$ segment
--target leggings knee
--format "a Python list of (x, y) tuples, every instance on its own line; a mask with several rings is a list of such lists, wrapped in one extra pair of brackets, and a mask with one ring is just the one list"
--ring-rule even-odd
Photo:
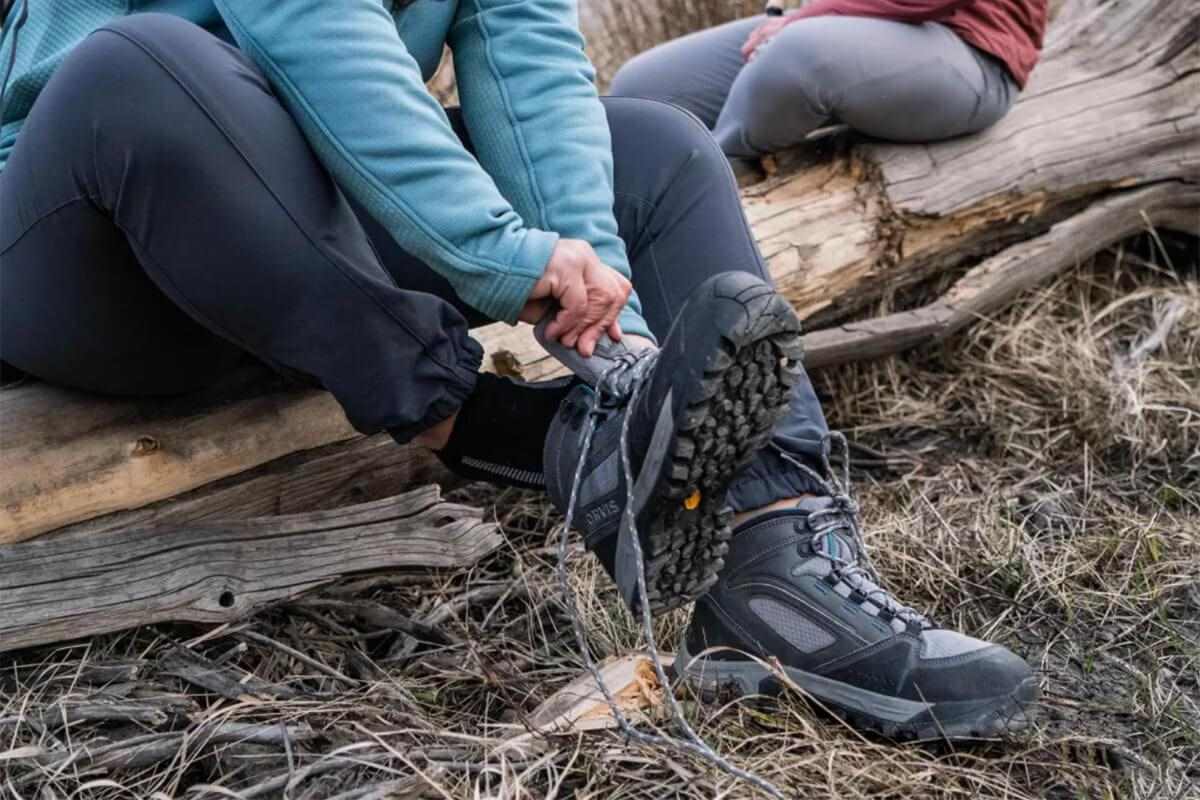
[[(153, 13), (129, 15), (106, 24), (89, 35), (72, 50), (47, 85), (37, 105), (52, 109), (56, 125), (73, 125), (72, 120), (81, 119), (101, 130), (120, 130), (122, 136), (139, 132), (127, 129), (134, 117), (141, 122), (153, 121), (158, 115), (156, 100), (166, 92), (179, 90), (174, 79), (152, 54), (156, 48), (178, 51), (179, 40), (217, 39), (195, 24), (171, 15)], [(165, 125), (150, 125), (157, 129)]]
[(661, 86), (653, 78), (647, 69), (649, 65), (649, 58), (647, 53), (642, 53), (625, 62), (617, 71), (610, 82), (609, 95), (616, 97), (639, 98), (657, 98), (661, 93)]
[(77, 119), (98, 130), (100, 148), (134, 148), (141, 163), (180, 165), (201, 141), (190, 127), (179, 123), (178, 109), (197, 105), (204, 97), (218, 92), (227, 71), (244, 66), (242, 57), (211, 34), (192, 22), (167, 14), (151, 13), (128, 15), (105, 24), (82, 41), (65, 60), (44, 91), (57, 125), (69, 125)]
[[(798, 50), (767, 49), (747, 70), (744, 85), (737, 88), (753, 101), (750, 106), (757, 116), (769, 117), (777, 115), (794, 106), (799, 106), (811, 113), (827, 113), (828, 104), (824, 97), (834, 80), (827, 65), (815, 53)], [(773, 47), (782, 48), (785, 43), (781, 41)]]
[[(108, 22), (83, 40), (68, 56), (63, 66), (84, 71), (108, 92), (122, 93), (123, 87), (129, 86), (131, 76), (144, 72), (153, 50), (163, 48), (176, 52), (192, 48), (208, 39), (214, 44), (220, 41), (194, 23), (173, 15), (158, 13), (145, 13), (125, 16)], [(112, 95), (105, 93), (105, 99), (111, 99)]]
[(620, 119), (619, 124), (628, 125), (635, 134), (632, 138), (642, 151), (642, 161), (668, 167), (674, 171), (682, 169), (725, 179), (729, 171), (728, 161), (713, 139), (711, 133), (695, 115), (679, 107), (662, 101), (621, 97), (606, 99), (611, 114)]

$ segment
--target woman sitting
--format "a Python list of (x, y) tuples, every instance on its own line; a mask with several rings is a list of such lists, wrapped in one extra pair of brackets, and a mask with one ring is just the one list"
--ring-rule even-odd
[(981, 131), (1003, 118), (1027, 81), (1040, 53), (1047, 14), (1047, 0), (817, 0), (785, 15), (736, 21), (674, 40), (635, 57), (616, 73), (611, 94), (658, 99), (689, 109), (712, 130), (723, 151), (731, 157), (755, 157), (798, 144), (817, 128), (840, 122), (872, 137), (899, 142), (929, 142)]

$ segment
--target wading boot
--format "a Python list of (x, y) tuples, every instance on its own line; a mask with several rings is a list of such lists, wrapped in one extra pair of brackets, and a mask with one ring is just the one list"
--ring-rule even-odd
[[(1038, 681), (1024, 660), (1003, 647), (935, 626), (929, 619), (895, 600), (865, 565), (853, 502), (844, 496), (805, 499), (792, 509), (769, 512), (745, 522), (735, 533), (719, 582), (698, 601), (675, 663), (709, 695), (730, 686), (739, 694), (777, 694), (790, 681), (851, 724), (895, 739), (972, 739), (993, 737), (1026, 725), (1028, 708), (1038, 697)], [(764, 663), (778, 665), (789, 681), (783, 681)]]
[[(594, 386), (581, 385), (567, 395), (549, 429), (544, 455), (547, 489), (555, 505), (565, 514), (574, 494), (572, 525), (582, 531), (586, 545), (600, 556), (630, 608), (638, 609), (636, 538), (642, 544), (649, 608), (655, 614), (688, 603), (715, 582), (727, 550), (732, 512), (725, 503), (728, 484), (750, 457), (768, 442), (774, 425), (787, 408), (791, 388), (801, 369), (800, 323), (788, 303), (768, 284), (749, 273), (729, 272), (707, 279), (690, 295), (658, 350), (631, 352), (622, 347), (602, 354), (607, 360)], [(586, 365), (573, 365), (573, 351), (549, 346), (558, 358), (586, 375)]]

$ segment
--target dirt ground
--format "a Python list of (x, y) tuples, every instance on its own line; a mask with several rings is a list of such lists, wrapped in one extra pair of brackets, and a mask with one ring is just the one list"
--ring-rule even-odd
[[(900, 598), (930, 612), (942, 625), (1004, 643), (1036, 665), (1044, 692), (1033, 729), (1010, 740), (951, 747), (937, 742), (901, 745), (861, 736), (799, 697), (704, 704), (680, 690), (692, 722), (716, 749), (802, 798), (1200, 798), (1200, 293), (1195, 242), (1144, 236), (1104, 254), (952, 342), (888, 361), (827, 371), (815, 377), (833, 423), (853, 440), (852, 465), (873, 562)], [(520, 732), (529, 712), (582, 669), (554, 579), (557, 516), (539, 496), (472, 485), (454, 496), (495, 509), (508, 545), (469, 571), (380, 575), (358, 579), (231, 626), (160, 626), (0, 657), (0, 796), (27, 798), (564, 798), (740, 798), (756, 794), (690, 756), (633, 745), (611, 730), (546, 738), (520, 752), (498, 744)], [(627, 653), (640, 646), (636, 627), (591, 559), (579, 557), (571, 570), (595, 656)], [(658, 639), (672, 643), (687, 619), (684, 611), (659, 621)]]

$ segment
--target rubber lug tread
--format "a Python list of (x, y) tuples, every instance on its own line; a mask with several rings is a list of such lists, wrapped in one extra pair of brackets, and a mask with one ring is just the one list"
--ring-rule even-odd
[[(670, 476), (660, 502), (668, 504), (643, 537), (650, 609), (655, 616), (693, 601), (715, 583), (729, 548), (733, 512), (726, 503), (725, 490), (730, 479), (767, 443), (778, 420), (786, 413), (790, 392), (802, 370), (802, 338), (798, 330), (789, 329), (756, 338), (753, 331), (746, 336), (752, 341), (741, 347), (726, 339), (709, 360), (699, 389), (687, 405), (679, 433), (672, 444)], [(695, 509), (687, 510), (680, 501), (700, 490), (701, 500)]]

